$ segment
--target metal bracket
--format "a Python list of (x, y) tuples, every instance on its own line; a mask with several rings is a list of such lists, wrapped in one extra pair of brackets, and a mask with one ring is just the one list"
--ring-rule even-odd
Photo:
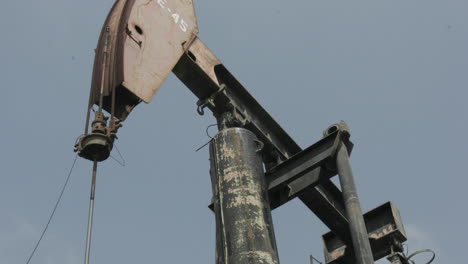
[(225, 84), (221, 84), (219, 87), (219, 89), (211, 94), (208, 98), (198, 100), (196, 104), (197, 104), (197, 113), (202, 116), (204, 115), (204, 108), (206, 108), (208, 106), (212, 108), (215, 108), (216, 106), (214, 102), (215, 98), (226, 89), (226, 85)]

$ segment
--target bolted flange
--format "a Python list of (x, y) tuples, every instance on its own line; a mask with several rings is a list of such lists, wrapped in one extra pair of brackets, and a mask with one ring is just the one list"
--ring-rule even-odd
[(80, 157), (93, 161), (97, 161), (100, 162), (105, 160), (109, 157), (113, 147), (113, 143), (116, 136), (117, 130), (122, 126), (119, 121), (115, 119), (111, 120), (110, 127), (107, 127), (107, 122), (108, 118), (101, 112), (96, 112), (95, 119), (92, 123), (92, 133), (86, 134), (80, 138), (79, 142), (75, 146), (75, 152), (77, 152)]
[(110, 153), (113, 147), (113, 143), (111, 139), (107, 136), (103, 134), (97, 133), (92, 133), (82, 137), (79, 142), (76, 146), (75, 151), (79, 153), (77, 154), (81, 157), (92, 161), (96, 161), (100, 162), (106, 160), (110, 155)]

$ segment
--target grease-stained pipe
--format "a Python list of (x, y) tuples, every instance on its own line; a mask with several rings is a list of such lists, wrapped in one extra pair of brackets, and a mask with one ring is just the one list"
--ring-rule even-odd
[(343, 197), (349, 222), (349, 226), (356, 259), (356, 264), (374, 264), (372, 252), (369, 241), (368, 235), (363, 216), (352, 171), (347, 149), (344, 143), (341, 143), (338, 149), (336, 161)]
[(210, 145), (211, 175), (213, 194), (214, 209), (216, 220), (216, 264), (275, 264), (279, 263), (269, 203), (266, 183), (260, 151), (262, 145), (253, 133), (243, 128), (229, 128), (221, 131), (213, 139)]

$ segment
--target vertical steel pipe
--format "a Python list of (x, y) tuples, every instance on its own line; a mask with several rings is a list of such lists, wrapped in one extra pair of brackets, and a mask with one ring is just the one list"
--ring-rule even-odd
[(349, 222), (349, 227), (356, 259), (356, 264), (369, 264), (374, 263), (372, 252), (369, 241), (368, 235), (363, 216), (351, 167), (348, 152), (344, 143), (341, 144), (338, 149), (336, 161), (344, 202)]
[(212, 182), (214, 209), (216, 220), (216, 264), (278, 264), (279, 262), (271, 215), (266, 183), (260, 151), (262, 145), (253, 133), (243, 128), (229, 128), (223, 130), (214, 137), (210, 145), (210, 154), (211, 166), (210, 173)]
[(89, 264), (90, 253), (91, 239), (92, 230), (93, 222), (94, 204), (95, 192), (96, 179), (97, 169), (97, 161), (94, 161), (93, 165), (92, 180), (91, 186), (90, 201), (89, 208), (88, 225), (86, 242), (85, 253), (85, 258), (84, 262), (85, 264)]

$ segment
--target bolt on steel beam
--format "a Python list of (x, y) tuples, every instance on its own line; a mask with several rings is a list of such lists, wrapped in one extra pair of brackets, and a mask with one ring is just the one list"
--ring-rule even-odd
[(266, 183), (260, 151), (263, 144), (257, 140), (256, 136), (248, 130), (241, 128), (229, 128), (221, 131), (213, 139), (210, 145), (210, 153), (211, 167), (210, 171), (213, 193), (214, 210), (216, 219), (216, 264), (278, 264), (279, 262)]

